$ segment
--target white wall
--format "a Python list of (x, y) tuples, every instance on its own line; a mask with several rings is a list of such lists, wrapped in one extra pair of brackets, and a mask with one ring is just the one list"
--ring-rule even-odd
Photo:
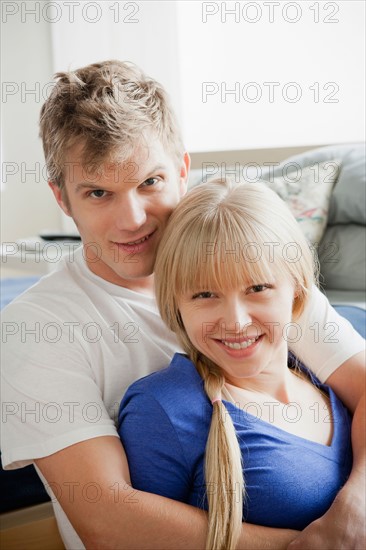
[[(2, 2), (2, 75), (4, 83), (14, 83), (19, 91), (3, 98), (3, 161), (7, 170), (19, 168), (16, 174), (7, 176), (2, 194), (2, 241), (8, 241), (36, 234), (43, 229), (72, 228), (64, 220), (43, 178), (22, 174), (21, 163), (28, 168), (44, 164), (38, 133), (38, 114), (53, 73), (109, 58), (130, 60), (140, 65), (168, 89), (182, 126), (187, 149), (191, 151), (261, 148), (356, 141), (364, 139), (364, 22), (365, 3), (360, 1), (316, 2), (198, 2), (180, 1), (118, 2), (114, 1), (40, 2), (20, 1)], [(22, 87), (33, 88), (37, 85), (41, 91), (37, 97), (21, 94)], [(215, 94), (202, 98), (203, 83), (209, 83)], [(225, 87), (239, 90), (239, 97), (219, 94)], [(273, 101), (269, 100), (268, 82), (277, 82)], [(309, 87), (319, 82), (319, 102)], [(296, 102), (290, 102), (297, 88), (303, 96)], [(248, 100), (258, 91), (263, 95), (256, 103)], [(295, 82), (297, 87), (288, 87), (285, 99), (282, 94), (288, 82)], [(225, 15), (225, 6), (238, 12)], [(256, 83), (245, 89), (249, 82)]]
[[(53, 67), (55, 71), (73, 69), (87, 64), (112, 58), (132, 61), (142, 67), (146, 73), (151, 75), (163, 84), (171, 95), (176, 110), (180, 111), (180, 93), (178, 49), (177, 7), (174, 1), (119, 2), (115, 1), (79, 2), (80, 6), (75, 10), (72, 22), (65, 7), (58, 13), (63, 15), (57, 23), (51, 25), (53, 52)], [(65, 3), (59, 1), (60, 7)], [(95, 23), (90, 22), (95, 18)]]
[[(50, 42), (50, 31), (48, 23), (43, 20), (37, 21), (29, 19), (25, 24), (20, 19), (9, 17), (5, 25), (3, 13), (2, 36), (2, 180), (1, 203), (1, 240), (7, 242), (24, 237), (38, 234), (41, 229), (48, 228), (59, 229), (61, 222), (59, 210), (45, 179), (44, 160), (41, 142), (38, 136), (38, 122), (40, 109), (43, 102), (43, 87), (49, 80), (52, 72)], [(26, 173), (32, 170), (36, 173)], [(35, 93), (28, 92), (35, 89)]]
[[(179, 2), (180, 59), (183, 126), (187, 146), (190, 151), (244, 149), (350, 142), (364, 139), (365, 103), (365, 3), (361, 1), (343, 1), (334, 2)], [(273, 89), (273, 101), (269, 97), (270, 83), (279, 83)], [(236, 90), (237, 94), (225, 94), (225, 90)]]

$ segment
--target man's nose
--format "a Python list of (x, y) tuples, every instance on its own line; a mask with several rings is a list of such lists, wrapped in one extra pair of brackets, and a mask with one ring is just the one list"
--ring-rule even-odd
[(123, 196), (117, 205), (116, 220), (118, 229), (126, 231), (137, 231), (146, 221), (147, 217), (143, 200), (139, 197), (131, 193), (131, 194)]

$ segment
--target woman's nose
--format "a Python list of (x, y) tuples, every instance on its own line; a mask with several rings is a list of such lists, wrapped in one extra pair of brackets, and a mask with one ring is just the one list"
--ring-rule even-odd
[(245, 337), (245, 327), (249, 325), (252, 321), (252, 317), (246, 304), (240, 300), (231, 300), (226, 302), (221, 315), (221, 327), (224, 331), (227, 337), (236, 337), (240, 335)]

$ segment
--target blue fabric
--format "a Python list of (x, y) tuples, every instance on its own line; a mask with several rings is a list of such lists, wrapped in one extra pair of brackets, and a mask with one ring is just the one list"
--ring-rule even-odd
[(359, 307), (354, 306), (342, 305), (335, 305), (334, 308), (339, 314), (349, 320), (353, 326), (363, 338), (366, 338), (366, 310)]
[[(128, 457), (132, 484), (136, 489), (155, 493), (207, 509), (205, 494), (204, 455), (212, 413), (212, 406), (204, 392), (202, 380), (192, 363), (184, 355), (176, 354), (168, 368), (139, 380), (130, 387), (122, 402), (119, 417), (119, 432)], [(302, 529), (326, 512), (349, 475), (352, 465), (352, 455), (350, 433), (351, 420), (347, 411), (334, 392), (312, 378), (322, 390), (329, 393), (334, 421), (334, 430), (331, 446), (325, 446), (291, 434), (240, 409), (229, 402), (224, 402), (234, 424), (243, 456), (247, 496), (242, 518), (251, 523), (272, 527)]]
[(1, 290), (1, 294), (0, 309), (2, 309), (7, 305), (14, 299), (23, 292), (38, 281), (40, 277), (34, 276), (32, 277), (8, 278), (2, 279), (0, 284)]

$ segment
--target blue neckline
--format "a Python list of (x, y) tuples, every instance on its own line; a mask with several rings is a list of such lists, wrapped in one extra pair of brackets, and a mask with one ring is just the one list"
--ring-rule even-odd
[[(332, 389), (325, 384), (321, 383), (315, 375), (297, 359), (297, 364), (303, 372), (309, 376), (311, 382), (320, 389), (328, 394), (330, 402), (330, 410), (333, 421), (333, 430), (332, 439), (330, 445), (326, 445), (291, 433), (275, 425), (265, 421), (239, 408), (229, 401), (223, 400), (228, 411), (232, 410), (233, 414), (240, 414), (254, 425), (253, 419), (261, 424), (267, 433), (271, 430), (276, 432), (281, 436), (283, 440), (290, 441), (296, 441), (304, 446), (309, 447), (315, 452), (328, 458), (332, 458), (333, 451), (341, 436), (340, 427), (341, 422), (334, 422), (335, 415), (334, 412), (336, 408), (343, 406)], [(184, 359), (187, 366), (201, 383), (202, 391), (204, 392), (202, 379), (193, 363), (186, 354), (180, 353), (176, 353), (172, 360), (171, 367), (175, 364), (175, 360)], [(296, 358), (290, 351), (289, 353), (289, 369)], [(208, 403), (212, 406), (207, 396), (206, 396)]]

